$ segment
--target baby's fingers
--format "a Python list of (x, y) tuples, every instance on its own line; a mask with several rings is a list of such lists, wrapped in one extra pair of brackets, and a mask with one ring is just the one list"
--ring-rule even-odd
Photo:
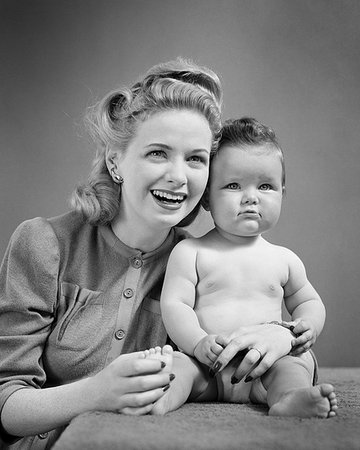
[(211, 347), (212, 356), (216, 358), (214, 360), (216, 359), (218, 355), (222, 352), (224, 348), (223, 346), (218, 344), (215, 342)]
[(295, 347), (294, 347), (290, 353), (290, 355), (294, 356), (298, 356), (307, 351), (311, 348), (311, 344), (312, 343), (308, 342), (303, 345)]
[(311, 340), (312, 340), (312, 333), (309, 331), (307, 331), (302, 334), (294, 339), (293, 339), (291, 343), (293, 348), (294, 347), (297, 346), (302, 345)]
[(293, 329), (293, 332), (296, 334), (301, 334), (309, 330), (310, 329), (310, 325), (306, 322), (305, 321), (301, 321), (295, 325)]
[(215, 339), (215, 341), (220, 347), (221, 345), (221, 350), (223, 349), (230, 343), (231, 339), (223, 336), (221, 335), (217, 335)]

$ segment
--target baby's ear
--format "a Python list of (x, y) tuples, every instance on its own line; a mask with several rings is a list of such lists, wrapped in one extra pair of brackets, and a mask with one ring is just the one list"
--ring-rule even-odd
[(203, 195), (200, 202), (202, 206), (206, 211), (210, 211), (209, 202), (209, 191), (208, 186), (207, 186)]

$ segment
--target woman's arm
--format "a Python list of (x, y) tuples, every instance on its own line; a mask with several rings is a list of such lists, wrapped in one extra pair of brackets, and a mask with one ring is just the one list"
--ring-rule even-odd
[(142, 414), (150, 412), (154, 403), (164, 395), (164, 387), (169, 384), (169, 372), (162, 372), (161, 361), (154, 359), (144, 359), (140, 356), (144, 353), (140, 352), (120, 356), (95, 376), (57, 387), (42, 389), (25, 388), (18, 390), (11, 395), (5, 403), (1, 415), (1, 423), (6, 432), (14, 436), (22, 436), (39, 434), (66, 424), (72, 419), (81, 413), (93, 410), (101, 410), (117, 412), (136, 407), (139, 414), (139, 407)]
[(58, 289), (59, 252), (57, 239), (49, 223), (42, 219), (35, 219), (21, 224), (11, 238), (0, 272), (0, 405), (2, 426), (9, 435), (22, 436), (47, 431), (64, 424), (81, 412), (93, 409), (121, 410), (128, 405), (140, 405), (146, 409), (151, 408), (152, 403), (162, 395), (162, 387), (169, 383), (169, 374), (158, 373), (160, 363), (140, 360), (138, 354), (121, 356), (105, 369), (91, 378), (51, 388), (43, 388), (47, 375), (41, 360), (44, 347), (51, 331), (55, 313)]

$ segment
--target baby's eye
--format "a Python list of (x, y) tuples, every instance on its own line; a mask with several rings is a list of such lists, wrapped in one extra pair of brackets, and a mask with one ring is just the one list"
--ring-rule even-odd
[(230, 183), (227, 185), (226, 186), (227, 189), (234, 190), (240, 189), (240, 185), (238, 183), (232, 182), (234, 183)]
[(261, 185), (260, 184), (259, 190), (264, 191), (268, 191), (273, 189), (272, 185), (268, 184), (269, 183), (265, 183)]

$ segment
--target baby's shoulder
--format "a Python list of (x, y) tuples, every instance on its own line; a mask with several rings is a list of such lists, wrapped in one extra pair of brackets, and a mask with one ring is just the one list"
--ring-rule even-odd
[(289, 264), (302, 262), (301, 261), (297, 254), (292, 250), (287, 247), (275, 244), (269, 243), (268, 241), (268, 247), (269, 251), (274, 253), (274, 255), (289, 263)]

